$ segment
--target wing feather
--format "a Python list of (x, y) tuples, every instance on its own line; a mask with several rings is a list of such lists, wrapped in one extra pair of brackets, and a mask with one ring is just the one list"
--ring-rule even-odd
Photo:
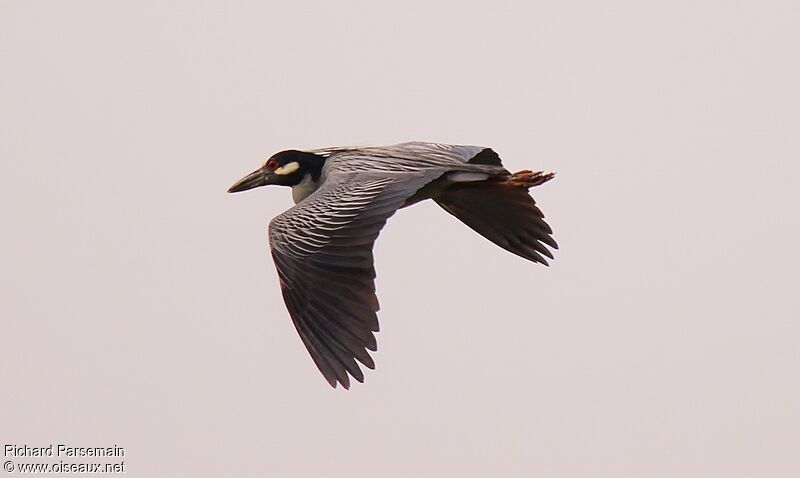
[(285, 302), (296, 329), (316, 365), (330, 384), (349, 388), (350, 376), (361, 383), (365, 378), (357, 362), (374, 369), (374, 361), (368, 352), (378, 349), (374, 333), (379, 330), (377, 315), (379, 305), (375, 292), (372, 248), (380, 231), (387, 220), (407, 199), (428, 182), (442, 174), (440, 169), (421, 172), (394, 174), (362, 172), (330, 174), (321, 188), (291, 209), (276, 217), (270, 224), (270, 243)]
[(483, 183), (468, 183), (451, 187), (444, 193), (434, 199), (441, 207), (480, 234), (504, 249), (529, 260), (547, 265), (546, 257), (553, 259), (553, 254), (546, 246), (557, 250), (558, 246), (552, 236), (552, 229), (544, 220), (543, 214), (525, 188), (506, 185), (502, 183), (485, 182)]

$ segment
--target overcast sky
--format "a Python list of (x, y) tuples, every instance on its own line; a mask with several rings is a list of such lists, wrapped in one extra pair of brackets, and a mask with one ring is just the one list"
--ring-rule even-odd
[[(800, 175), (800, 14), (796, 1), (556, 2), (389, 2), (9, 1), (0, 1), (0, 186), (1, 444), (125, 447), (127, 476), (434, 477), (800, 477), (800, 266), (797, 180)], [(533, 191), (561, 246), (550, 268), (529, 263), (496, 247), (429, 202), (402, 211), (391, 219), (376, 245), (377, 288), (382, 307), (376, 370), (349, 391), (330, 389), (311, 361), (286, 313), (265, 238), (268, 220), (292, 205), (289, 190), (275, 187), (229, 196), (225, 189), (277, 150), (420, 140), (492, 146), (508, 168), (557, 171), (556, 179)]]

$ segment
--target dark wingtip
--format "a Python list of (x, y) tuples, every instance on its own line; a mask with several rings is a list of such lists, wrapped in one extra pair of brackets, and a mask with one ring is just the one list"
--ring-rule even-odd
[(356, 357), (358, 361), (368, 368), (369, 369), (374, 370), (375, 368), (375, 363), (373, 358), (366, 352), (362, 358)]

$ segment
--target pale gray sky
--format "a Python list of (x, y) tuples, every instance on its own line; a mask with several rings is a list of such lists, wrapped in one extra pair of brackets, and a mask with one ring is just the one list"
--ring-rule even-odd
[[(0, 314), (2, 318), (0, 433), (2, 444), (124, 446), (128, 476), (435, 477), (794, 477), (800, 475), (800, 338), (799, 253), (800, 64), (797, 1), (595, 2), (398, 2), (391, 7), (372, 2), (7, 1), (0, 1), (0, 182)], [(288, 189), (268, 188), (233, 196), (224, 191), (278, 149), (357, 144), (391, 144), (411, 139), (492, 146), (511, 169), (557, 170), (557, 178), (534, 192), (562, 247), (550, 269), (505, 253), (430, 203), (404, 210), (392, 218), (376, 246), (377, 287), (382, 306), (377, 369), (348, 392), (328, 387), (297, 337), (282, 301), (266, 242), (267, 220), (292, 205)]]

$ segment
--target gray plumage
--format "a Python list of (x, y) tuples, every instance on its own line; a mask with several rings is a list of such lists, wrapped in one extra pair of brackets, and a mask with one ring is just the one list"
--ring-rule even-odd
[(288, 150), (272, 156), (263, 167), (236, 183), (228, 192), (236, 192), (267, 184), (280, 184), (292, 187), (296, 205), (273, 219), (269, 227), (269, 240), (287, 309), (303, 342), (325, 379), (334, 387), (339, 383), (349, 389), (349, 375), (361, 382), (365, 378), (357, 362), (374, 369), (374, 362), (367, 351), (378, 349), (374, 334), (379, 328), (376, 312), (379, 307), (374, 285), (373, 244), (385, 222), (396, 210), (431, 197), (445, 210), (485, 237), (506, 250), (532, 261), (547, 264), (545, 257), (553, 257), (548, 247), (555, 249), (557, 245), (527, 189), (552, 179), (552, 174), (524, 171), (512, 174), (503, 167), (497, 154), (490, 148), (415, 142), (383, 147), (335, 148), (305, 151)]

